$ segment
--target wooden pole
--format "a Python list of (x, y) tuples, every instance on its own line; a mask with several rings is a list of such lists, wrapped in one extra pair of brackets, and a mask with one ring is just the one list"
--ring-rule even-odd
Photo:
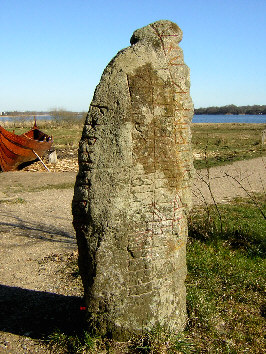
[(50, 172), (49, 168), (48, 168), (37, 153), (33, 150), (32, 149), (33, 152), (43, 165), (46, 169), (49, 173)]

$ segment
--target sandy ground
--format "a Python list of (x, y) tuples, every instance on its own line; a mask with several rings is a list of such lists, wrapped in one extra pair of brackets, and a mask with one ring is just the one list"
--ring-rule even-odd
[[(69, 269), (65, 267), (66, 260), (75, 260), (77, 256), (77, 251), (74, 232), (72, 225), (71, 203), (76, 172), (21, 172), (0, 173), (0, 235), (1, 239), (0, 258), (0, 317), (0, 353), (43, 353), (48, 350), (34, 339), (46, 334), (54, 327), (65, 328), (69, 326), (74, 326), (80, 315), (78, 311), (82, 295), (82, 290), (79, 282), (74, 280)], [(258, 158), (250, 160), (242, 161), (222, 167), (213, 168), (208, 171), (202, 170), (196, 173), (193, 183), (193, 194), (194, 204), (199, 204), (212, 202), (214, 197), (217, 202), (227, 202), (234, 197), (239, 196), (247, 197), (248, 193), (256, 192), (265, 193), (266, 185), (265, 178), (266, 158)], [(209, 186), (214, 196), (210, 195)], [(74, 319), (70, 314), (75, 313)]]

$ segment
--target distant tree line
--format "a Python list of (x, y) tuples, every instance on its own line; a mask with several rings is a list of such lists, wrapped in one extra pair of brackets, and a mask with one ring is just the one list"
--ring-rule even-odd
[(7, 116), (30, 116), (39, 115), (48, 114), (48, 112), (38, 111), (5, 111), (0, 113), (3, 113), (0, 115)]
[(53, 120), (58, 121), (64, 120), (67, 121), (72, 121), (82, 119), (86, 120), (85, 119), (87, 112), (76, 112), (70, 111), (63, 109), (54, 108), (49, 111), (44, 112), (42, 111), (14, 111), (10, 112), (4, 111), (6, 112), (0, 112), (0, 116), (5, 116), (22, 117), (26, 116), (45, 115), (50, 115)]
[(249, 114), (253, 115), (266, 114), (266, 105), (262, 105), (244, 106), (238, 106), (231, 104), (232, 105), (228, 105), (220, 107), (215, 106), (204, 108), (198, 108), (194, 110), (196, 115), (207, 114), (215, 115), (236, 114), (234, 115), (243, 114)]
[(72, 122), (81, 120), (85, 120), (85, 118), (87, 114), (87, 112), (76, 112), (68, 111), (64, 109), (56, 109), (56, 108), (47, 113), (52, 117), (52, 119), (57, 122), (64, 121)]

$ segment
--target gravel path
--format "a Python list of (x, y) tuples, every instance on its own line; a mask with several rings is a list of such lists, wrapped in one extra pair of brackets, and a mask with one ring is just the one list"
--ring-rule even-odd
[(196, 172), (195, 179), (193, 183), (193, 201), (194, 205), (208, 203), (212, 203), (213, 199), (210, 192), (210, 189), (216, 202), (221, 203), (225, 203), (236, 197), (248, 197), (250, 193), (265, 193), (266, 189), (266, 158), (264, 157), (254, 159), (234, 162), (233, 164), (212, 168), (208, 170), (200, 170)]
[[(82, 293), (80, 285), (69, 278), (67, 270), (62, 268), (67, 259), (76, 259), (77, 253), (74, 232), (72, 225), (71, 203), (76, 172), (51, 173), (45, 172), (13, 172), (0, 174), (0, 235), (1, 239), (0, 272), (0, 312), (4, 317), (0, 327), (0, 353), (45, 353), (45, 348), (30, 338), (40, 338), (40, 334), (48, 331), (51, 322), (55, 324), (63, 317), (66, 325), (65, 315), (67, 307), (71, 311), (78, 306)], [(249, 192), (265, 193), (266, 186), (265, 177), (266, 158), (255, 159), (236, 162), (230, 165), (203, 170), (197, 172), (193, 184), (193, 194), (194, 204), (200, 204), (213, 201), (212, 197), (209, 191), (209, 185), (216, 202), (227, 202), (232, 198), (238, 196), (246, 197)]]

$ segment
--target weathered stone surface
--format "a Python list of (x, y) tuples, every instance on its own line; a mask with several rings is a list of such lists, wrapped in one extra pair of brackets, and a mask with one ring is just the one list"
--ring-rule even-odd
[(190, 84), (188, 67), (184, 64), (182, 51), (178, 44), (182, 38), (182, 32), (176, 24), (166, 20), (156, 22), (134, 32), (131, 41), (131, 46), (119, 52), (106, 68), (97, 87), (88, 113), (79, 147), (79, 171), (76, 182), (73, 203), (73, 216), (79, 250), (79, 265), (84, 287), (89, 325), (101, 334), (109, 334), (118, 339), (127, 338), (130, 334), (150, 329), (158, 324), (176, 332), (183, 328), (186, 320), (185, 290), (187, 221), (186, 214), (191, 202), (190, 187), (190, 177), (192, 166), (189, 125), (193, 114), (193, 106), (189, 92)]

